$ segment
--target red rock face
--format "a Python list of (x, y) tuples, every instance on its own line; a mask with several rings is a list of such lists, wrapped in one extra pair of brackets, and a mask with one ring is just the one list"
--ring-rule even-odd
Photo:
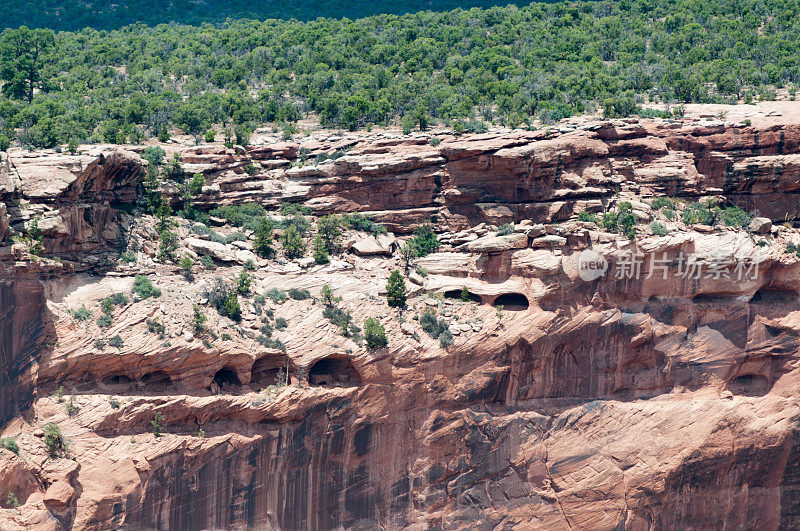
[(24, 376), (35, 364), (39, 356), (39, 351), (47, 336), (45, 328), (46, 320), (43, 289), (37, 279), (12, 271), (5, 271), (0, 280), (0, 365), (3, 369), (0, 373), (0, 425), (28, 408), (33, 397), (33, 386), (29, 379)]
[[(18, 440), (20, 455), (0, 449), (0, 495), (12, 490), (23, 505), (17, 510), (0, 508), (0, 528), (354, 529), (397, 528), (645, 529), (726, 528), (792, 529), (800, 527), (800, 310), (797, 285), (800, 263), (786, 245), (800, 242), (800, 231), (782, 227), (764, 235), (719, 228), (702, 232), (678, 225), (666, 236), (653, 236), (643, 223), (634, 242), (575, 219), (576, 211), (601, 211), (618, 197), (635, 200), (639, 215), (656, 216), (643, 201), (665, 194), (694, 199), (718, 195), (779, 221), (796, 214), (800, 128), (648, 123), (591, 124), (565, 133), (549, 130), (446, 138), (437, 146), (412, 138), (332, 138), (231, 149), (213, 146), (183, 150), (185, 170), (204, 172), (207, 184), (195, 205), (297, 202), (323, 213), (368, 211), (401, 237), (432, 217), (445, 246), (415, 263), (428, 274), (408, 273), (409, 308), (399, 317), (382, 295), (390, 269), (403, 269), (399, 257), (343, 255), (327, 266), (258, 259), (249, 240), (229, 244), (214, 271), (196, 267), (194, 283), (185, 279), (176, 265), (153, 260), (158, 244), (152, 218), (128, 216), (120, 206), (133, 201), (142, 168), (135, 155), (120, 153), (69, 161), (41, 157), (17, 164), (18, 188), (2, 196), (0, 227), (21, 232), (31, 215), (19, 197), (32, 203), (43, 222), (46, 258), (32, 261), (21, 244), (3, 243), (0, 293), (0, 435)], [(615, 268), (629, 246), (647, 253), (764, 253), (759, 272), (747, 280), (646, 276), (582, 281), (577, 272), (578, 254), (591, 245)], [(242, 322), (234, 324), (210, 309), (205, 291), (215, 276), (234, 278), (254, 259), (253, 290), (306, 288), (319, 300), (322, 285), (331, 285), (359, 326), (374, 316), (386, 327), (389, 347), (373, 350), (342, 335), (313, 298), (266, 303), (258, 312), (251, 297), (242, 296)], [(433, 308), (456, 337), (447, 349), (422, 330), (418, 319), (425, 308)], [(40, 429), (48, 422), (58, 423), (70, 446), (63, 456), (47, 457)], [(135, 300), (129, 291), (136, 273), (145, 273), (164, 291), (160, 299)], [(124, 292), (132, 299), (111, 311), (112, 325), (99, 329), (100, 300)], [(137, 265), (116, 265), (123, 235), (138, 240)], [(287, 344), (285, 352), (263, 341), (263, 324), (286, 318), (288, 329), (271, 331)], [(186, 222), (177, 229), (180, 253), (204, 248)], [(195, 304), (204, 311), (213, 335), (189, 326)], [(496, 225), (515, 221), (514, 234), (495, 235)], [(81, 305), (93, 316), (82, 322), (72, 314)], [(160, 437), (153, 434), (155, 413), (163, 415)], [(124, 343), (116, 347), (101, 342), (118, 335)], [(43, 174), (57, 174), (45, 191)], [(452, 302), (466, 289), (470, 302)]]

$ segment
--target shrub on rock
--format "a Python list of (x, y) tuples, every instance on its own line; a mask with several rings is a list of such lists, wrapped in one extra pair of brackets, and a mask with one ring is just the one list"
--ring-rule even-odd
[(377, 319), (371, 317), (366, 319), (364, 326), (364, 335), (368, 348), (375, 349), (385, 347), (388, 343), (384, 327), (380, 323)]
[(407, 297), (406, 290), (406, 286), (404, 280), (399, 271), (396, 270), (391, 273), (386, 286), (387, 292), (387, 300), (390, 307), (402, 308), (405, 307)]

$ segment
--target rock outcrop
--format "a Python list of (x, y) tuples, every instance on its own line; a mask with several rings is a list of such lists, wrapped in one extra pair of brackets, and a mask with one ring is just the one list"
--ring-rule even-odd
[[(198, 231), (194, 222), (176, 218), (176, 256), (209, 257), (188, 271), (159, 255), (157, 220), (135, 209), (143, 163), (135, 152), (100, 148), (84, 155), (12, 154), (12, 173), (2, 173), (0, 323), (0, 436), (16, 441), (18, 453), (0, 447), (0, 502), (11, 492), (21, 506), (0, 508), (1, 529), (216, 528), (294, 529), (467, 528), (575, 529), (796, 528), (800, 526), (800, 268), (795, 159), (800, 156), (800, 125), (749, 125), (724, 123), (628, 121), (458, 137), (440, 133), (441, 142), (387, 135), (315, 136), (300, 142), (266, 142), (245, 148), (167, 146), (181, 155), (186, 173), (204, 172), (206, 183), (193, 205), (200, 209), (256, 201), (269, 208), (293, 202), (308, 208), (306, 218), (347, 211), (368, 214), (393, 234), (368, 234), (349, 229), (343, 251), (324, 263), (281, 256), (255, 256), (252, 231), (223, 224)], [(760, 214), (737, 225), (688, 225), (680, 214), (695, 200), (718, 199)], [(436, 252), (414, 259), (408, 271), (399, 251), (415, 229), (430, 221), (442, 243)], [(409, 297), (405, 311), (386, 306), (387, 276), (395, 269), (405, 272)], [(240, 320), (220, 315), (218, 279), (239, 281)], [(386, 329), (388, 347), (367, 349), (359, 327), (372, 316)], [(618, 211), (626, 200), (635, 223), (629, 235), (601, 215)], [(47, 423), (58, 425), (69, 447), (51, 455), (44, 443)], [(132, 290), (138, 274), (147, 276), (161, 295)], [(653, 197), (674, 196), (672, 215), (650, 205)], [(321, 301), (324, 285), (333, 289), (334, 301)], [(180, 207), (181, 195), (166, 186), (174, 206)], [(117, 259), (126, 248), (136, 263)], [(42, 234), (39, 252), (33, 220)]]

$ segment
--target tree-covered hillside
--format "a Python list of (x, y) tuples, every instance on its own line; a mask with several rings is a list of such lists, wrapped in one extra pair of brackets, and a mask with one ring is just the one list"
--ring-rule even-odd
[(25, 0), (0, 2), (0, 29), (24, 26), (49, 28), (57, 30), (77, 30), (89, 27), (97, 29), (115, 29), (138, 22), (153, 25), (172, 22), (193, 25), (222, 23), (229, 19), (252, 18), (261, 20), (271, 18), (307, 21), (323, 17), (356, 19), (378, 14), (403, 14), (425, 10), (444, 11), (458, 8), (487, 7), (512, 4), (527, 5), (526, 1), (460, 0), (396, 0), (392, 1), (366, 0), (182, 0), (86, 0), (76, 1), (54, 0)]
[(522, 8), (512, 7), (376, 16), (356, 21), (325, 19), (308, 22), (239, 20), (218, 27), (166, 25), (151, 28), (135, 24), (112, 32), (89, 30), (56, 33), (26, 30), (7, 31), (0, 39), (0, 79), (5, 80), (0, 101), (0, 126), (7, 137), (15, 136), (25, 146), (50, 146), (69, 141), (137, 141), (176, 126), (199, 137), (213, 123), (237, 130), (242, 140), (255, 125), (272, 122), (289, 131), (300, 116), (315, 113), (326, 126), (352, 129), (399, 121), (408, 129), (435, 123), (461, 124), (484, 119), (516, 126), (531, 117), (552, 120), (601, 106), (609, 114), (628, 114), (634, 109), (636, 98), (671, 103), (771, 98), (777, 88), (787, 88), (792, 95), (800, 79), (800, 10), (797, 0), (725, 0), (701, 2), (694, 0), (628, 1), (538, 4)]

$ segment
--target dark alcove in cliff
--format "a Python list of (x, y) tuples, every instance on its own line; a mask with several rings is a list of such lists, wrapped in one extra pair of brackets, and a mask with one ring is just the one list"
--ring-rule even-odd
[(796, 293), (791, 290), (774, 288), (765, 286), (757, 291), (749, 301), (753, 303), (786, 303), (793, 304), (798, 302), (798, 297)]
[[(241, 383), (236, 372), (232, 369), (228, 367), (223, 367), (214, 375), (213, 382), (219, 390), (226, 392), (235, 392), (241, 389)], [(214, 389), (212, 385), (212, 387), (212, 392)]]
[(528, 310), (529, 304), (528, 298), (519, 293), (508, 293), (500, 295), (496, 298), (493, 304), (495, 306), (503, 306), (505, 310), (515, 311)]
[(128, 391), (134, 388), (134, 382), (128, 376), (122, 375), (113, 375), (102, 378), (101, 385), (105, 390), (120, 393)]
[(330, 357), (317, 361), (311, 368), (308, 375), (309, 384), (313, 386), (357, 386), (361, 384), (361, 377), (348, 359), (335, 357)]
[[(463, 290), (449, 290), (444, 293), (444, 297), (451, 299), (464, 300), (463, 294)], [(467, 292), (468, 300), (474, 302), (479, 303), (483, 302), (482, 301), (481, 297), (471, 292)]]
[(162, 371), (156, 371), (144, 375), (141, 380), (141, 386), (148, 392), (162, 392), (167, 390), (171, 383), (171, 379), (169, 375)]
[(728, 390), (737, 395), (754, 396), (762, 396), (768, 393), (771, 387), (770, 381), (766, 376), (754, 374), (745, 374), (737, 377), (728, 384)]
[[(287, 356), (266, 356), (257, 360), (252, 367), (250, 386), (255, 389), (267, 387), (271, 385), (277, 385), (281, 376), (287, 372)], [(288, 382), (288, 376), (284, 376)]]

